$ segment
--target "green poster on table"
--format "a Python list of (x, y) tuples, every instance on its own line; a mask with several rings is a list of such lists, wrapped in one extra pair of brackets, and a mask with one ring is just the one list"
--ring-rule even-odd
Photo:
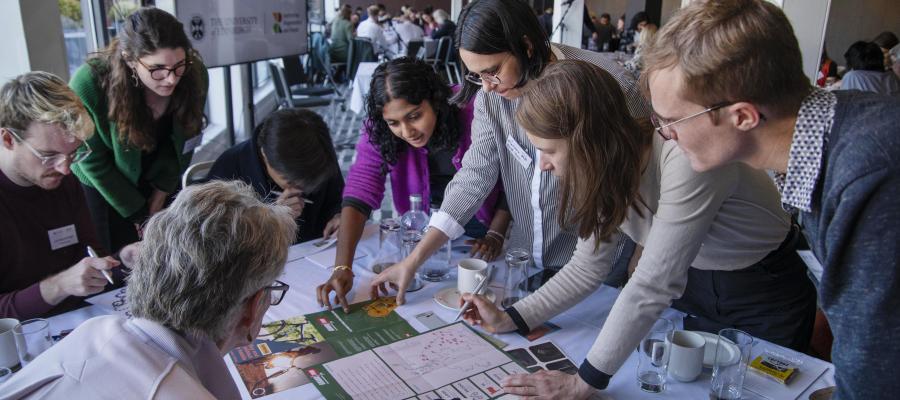
[(351, 312), (347, 315), (340, 309), (319, 312), (264, 324), (257, 339), (252, 345), (239, 347), (229, 353), (251, 397), (255, 398), (297, 387), (309, 383), (310, 379), (302, 372), (304, 368), (345, 357), (416, 335), (417, 331), (395, 312), (396, 303), (394, 298), (383, 298), (351, 305)]

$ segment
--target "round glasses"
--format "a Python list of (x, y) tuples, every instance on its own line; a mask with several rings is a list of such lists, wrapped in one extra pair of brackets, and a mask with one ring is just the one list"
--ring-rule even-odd
[(664, 139), (669, 140), (673, 138), (671, 127), (676, 124), (719, 109), (735, 103), (732, 102), (722, 102), (709, 107), (701, 111), (668, 123), (663, 123), (660, 117), (652, 110), (650, 114), (650, 120), (654, 127), (656, 132), (661, 135)]
[(482, 72), (483, 73), (471, 72), (471, 71), (466, 73), (464, 78), (469, 82), (481, 86), (485, 82), (494, 85), (498, 85), (502, 83), (501, 79), (498, 76), (503, 67), (506, 62), (512, 55), (508, 55), (496, 68), (496, 71), (492, 73)]
[(139, 59), (136, 61), (146, 68), (150, 74), (151, 78), (158, 81), (168, 78), (170, 74), (174, 74), (177, 77), (181, 77), (186, 71), (189, 66), (193, 63), (186, 60), (180, 63), (173, 68), (161, 67), (151, 67), (145, 64)]
[(67, 163), (74, 164), (84, 160), (93, 152), (87, 142), (82, 142), (85, 148), (81, 148), (70, 154), (63, 154), (45, 155), (36, 149), (21, 137), (21, 135), (11, 128), (1, 128), (9, 131), (12, 136), (20, 143), (24, 144), (27, 149), (36, 157), (41, 160), (42, 166), (57, 168), (62, 166)]

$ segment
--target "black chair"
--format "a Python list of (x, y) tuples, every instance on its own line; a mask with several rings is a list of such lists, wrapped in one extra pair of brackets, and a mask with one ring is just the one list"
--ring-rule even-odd
[(366, 38), (356, 37), (350, 43), (347, 66), (348, 74), (348, 81), (352, 81), (355, 77), (356, 72), (360, 63), (363, 62), (374, 62), (379, 60), (375, 52), (374, 45), (370, 39)]
[(306, 74), (299, 57), (295, 56), (282, 57), (282, 62), (284, 69), (285, 82), (293, 95), (318, 96), (322, 96), (332, 94), (335, 92), (334, 88), (312, 84), (309, 74)]
[(411, 58), (418, 58), (419, 51), (424, 48), (424, 41), (420, 40), (413, 40), (408, 42), (406, 51), (405, 56)]
[(269, 60), (268, 65), (275, 89), (276, 97), (280, 107), (295, 108), (304, 108), (328, 106), (333, 104), (333, 99), (326, 97), (310, 97), (299, 95), (290, 94), (290, 90), (286, 84), (283, 70), (280, 66)]
[[(459, 75), (457, 64), (451, 61), (452, 49), (452, 38), (445, 36), (439, 39), (433, 57), (423, 59), (426, 63), (431, 64), (435, 72), (440, 74), (442, 68), (446, 76), (448, 83), (453, 84), (460, 82), (460, 73)], [(453, 70), (450, 69), (452, 65)]]

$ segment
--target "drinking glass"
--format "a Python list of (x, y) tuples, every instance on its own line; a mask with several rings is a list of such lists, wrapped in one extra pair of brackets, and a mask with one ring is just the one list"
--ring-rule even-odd
[(505, 259), (507, 267), (507, 273), (504, 288), (504, 298), (501, 303), (502, 307), (509, 307), (527, 295), (527, 286), (528, 270), (531, 260), (531, 254), (527, 250), (520, 248), (512, 248), (506, 254)]
[(665, 391), (668, 362), (667, 339), (674, 328), (674, 324), (669, 320), (664, 318), (660, 318), (652, 325), (650, 329), (641, 341), (637, 349), (638, 355), (637, 379), (640, 389), (646, 392), (655, 393), (660, 393)]
[[(413, 251), (422, 238), (423, 234), (421, 232), (413, 230), (408, 230), (401, 233), (401, 240), (403, 251), (403, 258), (408, 257)], [(407, 288), (407, 292), (411, 292), (416, 291), (422, 288), (424, 284), (417, 273)]]
[(52, 341), (49, 330), (49, 322), (44, 319), (36, 318), (23, 321), (14, 328), (14, 333), (20, 361), (22, 366), (25, 366), (43, 352), (51, 347)]
[(720, 331), (717, 339), (716, 352), (714, 360), (710, 391), (710, 400), (741, 400), (743, 383), (747, 368), (753, 343), (753, 337), (742, 330), (728, 328)]

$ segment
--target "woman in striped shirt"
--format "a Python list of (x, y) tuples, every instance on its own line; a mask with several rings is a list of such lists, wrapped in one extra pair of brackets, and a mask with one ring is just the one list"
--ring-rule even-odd
[(555, 218), (559, 207), (558, 197), (559, 181), (554, 175), (540, 170), (537, 164), (541, 152), (529, 143), (515, 117), (522, 90), (532, 80), (540, 76), (547, 65), (557, 60), (576, 59), (589, 62), (612, 74), (626, 98), (629, 112), (635, 118), (649, 118), (649, 107), (630, 72), (602, 54), (558, 44), (550, 44), (533, 12), (526, 2), (518, 0), (477, 0), (465, 7), (460, 15), (454, 43), (459, 43), (459, 55), (465, 67), (466, 79), (462, 88), (452, 100), (458, 104), (468, 104), (474, 97), (474, 118), (472, 123), (471, 144), (460, 169), (448, 185), (440, 211), (432, 215), (430, 225), (437, 229), (430, 229), (410, 256), (378, 276), (373, 282), (371, 292), (376, 297), (379, 289), (392, 282), (398, 286), (397, 300), (401, 305), (405, 299), (405, 289), (412, 280), (418, 267), (449, 239), (454, 239), (464, 234), (464, 227), (488, 197), (498, 179), (502, 179), (504, 191), (513, 221), (509, 234), (509, 248), (530, 249), (535, 265), (544, 269), (544, 277), (548, 277), (566, 263), (574, 252), (577, 236), (572, 232), (561, 229)]

